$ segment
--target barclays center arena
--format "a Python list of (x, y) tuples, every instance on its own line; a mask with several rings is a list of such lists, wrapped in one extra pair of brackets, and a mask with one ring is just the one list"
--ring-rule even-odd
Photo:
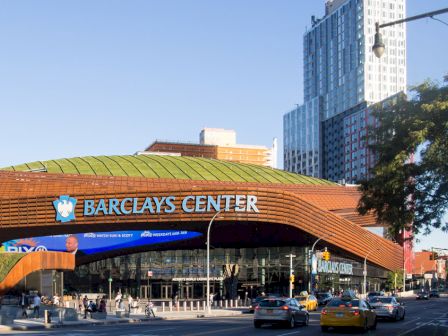
[[(364, 259), (367, 263), (367, 284), (370, 291), (384, 287), (388, 272), (403, 268), (403, 250), (401, 246), (372, 232), (379, 225), (373, 215), (360, 216), (355, 210), (361, 194), (355, 187), (344, 186), (328, 181), (261, 166), (195, 157), (152, 155), (131, 155), (127, 156), (91, 156), (34, 162), (0, 169), (0, 237), (3, 253), (18, 252), (55, 251), (75, 256), (76, 266), (73, 271), (43, 270), (27, 273), (13, 286), (36, 287), (50, 295), (55, 293), (106, 293), (119, 291), (143, 298), (170, 299), (176, 295), (181, 299), (201, 299), (206, 297), (207, 247), (207, 231), (210, 226), (210, 291), (223, 298), (252, 297), (261, 291), (284, 294), (288, 292), (291, 268), (294, 274), (293, 284), (295, 293), (309, 289), (310, 282), (313, 290), (357, 289), (362, 287)], [(330, 258), (321, 258), (324, 250), (329, 252)]]

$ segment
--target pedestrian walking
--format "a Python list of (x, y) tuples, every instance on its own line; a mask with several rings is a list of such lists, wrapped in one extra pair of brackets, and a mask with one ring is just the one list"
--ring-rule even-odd
[(39, 317), (40, 309), (41, 300), (39, 296), (40, 295), (35, 295), (33, 299), (33, 305), (34, 317), (37, 318)]

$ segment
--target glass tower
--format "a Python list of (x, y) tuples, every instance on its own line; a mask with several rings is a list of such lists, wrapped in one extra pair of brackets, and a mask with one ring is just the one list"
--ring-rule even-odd
[[(369, 116), (368, 110), (370, 105), (380, 102), (406, 89), (405, 24), (400, 24), (381, 29), (387, 50), (381, 59), (376, 58), (371, 50), (374, 40), (376, 22), (383, 23), (405, 18), (405, 0), (328, 0), (325, 5), (325, 16), (319, 20), (312, 16), (312, 27), (304, 33), (303, 44), (304, 90), (304, 104), (284, 115), (284, 166), (285, 170), (313, 176), (326, 178), (337, 181), (343, 179), (347, 182), (354, 182), (364, 174), (372, 163), (362, 141), (362, 136), (351, 136), (347, 142), (347, 131), (352, 123), (356, 123), (356, 132), (363, 134), (367, 125)], [(352, 167), (361, 168), (358, 173), (352, 174)], [(360, 158), (366, 158), (365, 162), (358, 162)], [(352, 112), (357, 116), (352, 118)], [(346, 168), (350, 167), (348, 174)], [(356, 159), (356, 164), (351, 161)]]

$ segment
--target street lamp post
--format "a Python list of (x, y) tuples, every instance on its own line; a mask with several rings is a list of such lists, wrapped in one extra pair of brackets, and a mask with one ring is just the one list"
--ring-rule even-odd
[(366, 262), (367, 258), (372, 252), (379, 251), (379, 249), (374, 249), (376, 250), (372, 250), (367, 253), (364, 259), (364, 266), (363, 275), (364, 279), (363, 288), (363, 292), (366, 296), (367, 292), (367, 266)]
[(207, 244), (206, 242), (207, 248), (207, 271), (206, 275), (207, 281), (206, 279), (207, 287), (206, 292), (207, 298), (206, 296), (207, 311), (209, 315), (211, 313), (210, 296), (210, 234), (211, 226), (216, 217), (225, 209), (219, 209), (221, 210), (217, 211), (210, 221), (208, 226), (207, 235)]
[(385, 45), (380, 34), (379, 29), (382, 28), (406, 22), (417, 20), (422, 18), (429, 17), (433, 18), (435, 15), (439, 15), (448, 12), (448, 8), (438, 10), (434, 11), (425, 13), (407, 18), (386, 23), (382, 24), (376, 23), (376, 31), (374, 40), (374, 44), (372, 49), (376, 57), (380, 58), (383, 54), (385, 49)]
[(309, 258), (309, 277), (308, 288), (308, 292), (311, 293), (313, 283), (312, 278), (312, 258), (316, 244), (321, 240), (327, 238), (329, 238), (333, 236), (333, 234), (328, 234), (330, 235), (323, 236), (317, 239), (312, 246), (311, 251), (310, 249), (308, 260)]

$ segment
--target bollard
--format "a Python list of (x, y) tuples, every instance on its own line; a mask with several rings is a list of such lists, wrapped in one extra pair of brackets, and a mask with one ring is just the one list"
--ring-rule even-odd
[(183, 303), (183, 310), (186, 311), (187, 309), (187, 303), (185, 300)]
[(238, 300), (239, 299), (235, 300), (235, 308), (238, 308)]
[(226, 300), (224, 301), (225, 305), (226, 310), (228, 307), (228, 300)]
[(172, 312), (173, 310), (173, 305), (171, 301), (169, 303), (169, 311)]
[(230, 307), (233, 308), (233, 300), (232, 299), (228, 300), (230, 301)]
[(63, 323), (63, 311), (61, 308), (58, 312), (59, 316), (59, 324), (62, 325)]
[(197, 311), (200, 311), (200, 301), (196, 301)]
[(203, 310), (206, 311), (206, 301), (203, 301)]
[(165, 312), (165, 302), (162, 302), (162, 312)]
[(222, 308), (223, 308), (223, 300), (219, 300), (219, 307)]
[(194, 304), (193, 301), (190, 301), (190, 310), (193, 311), (194, 310), (193, 305)]
[(44, 310), (44, 323), (47, 324), (51, 323), (51, 312), (47, 310)]

